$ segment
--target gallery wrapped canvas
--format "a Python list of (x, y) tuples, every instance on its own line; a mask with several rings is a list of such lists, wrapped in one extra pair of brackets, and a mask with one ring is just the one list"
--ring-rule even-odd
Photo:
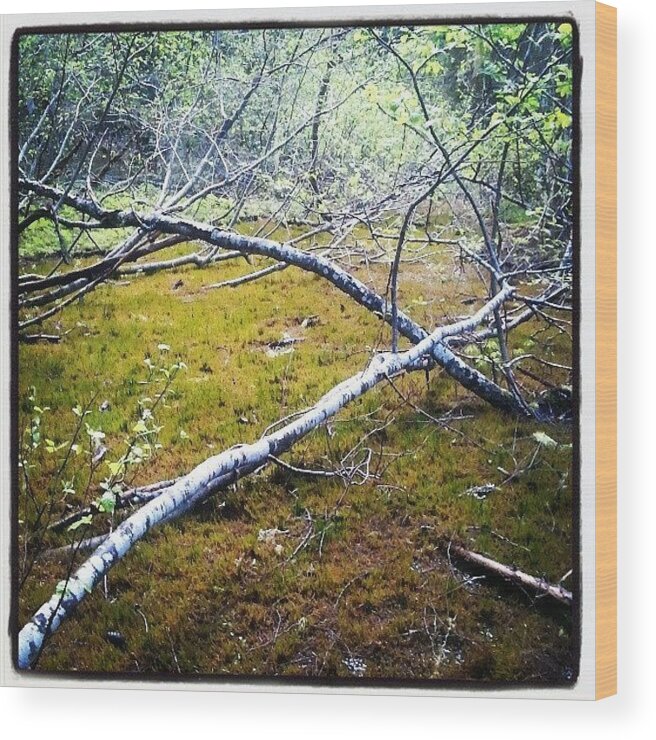
[(614, 15), (611, 8), (584, 2), (337, 10), (93, 15), (4, 19), (5, 101), (11, 146), (3, 209), (11, 324), (9, 474), (1, 521), (11, 589), (3, 670), (8, 681), (24, 684), (141, 685), (387, 691), (598, 697), (614, 692), (614, 316)]

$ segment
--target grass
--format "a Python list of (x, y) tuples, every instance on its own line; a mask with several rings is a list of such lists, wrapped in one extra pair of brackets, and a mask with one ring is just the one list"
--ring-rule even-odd
[[(336, 479), (318, 479), (271, 467), (243, 481), (182, 519), (153, 531), (108, 577), (106, 596), (99, 587), (49, 643), (40, 660), (39, 670), (383, 679), (388, 678), (544, 682), (567, 682), (577, 673), (571, 615), (488, 578), (474, 578), (449, 560), (444, 543), (453, 537), (473, 549), (556, 582), (572, 567), (571, 427), (566, 424), (548, 426), (516, 420), (485, 406), (437, 370), (427, 382), (422, 373), (395, 381), (401, 392), (434, 416), (460, 412), (467, 417), (439, 427), (403, 403), (391, 387), (376, 389), (297, 445), (285, 458), (298, 466), (325, 467), (344, 457), (365, 434), (380, 479), (349, 487)], [(235, 444), (255, 440), (270, 423), (313, 402), (328, 389), (365, 365), (372, 347), (390, 338), (377, 319), (316, 277), (292, 268), (236, 289), (202, 291), (203, 286), (252, 269), (240, 260), (200, 270), (188, 269), (132, 279), (128, 285), (103, 286), (58, 317), (62, 330), (73, 329), (60, 344), (20, 346), (21, 429), (29, 420), (25, 399), (34, 385), (39, 404), (51, 407), (43, 416), (43, 433), (57, 443), (70, 439), (76, 420), (71, 407), (95, 399), (88, 424), (105, 432), (110, 460), (121, 455), (142, 394), (146, 354), (159, 361), (158, 343), (172, 347), (166, 358), (180, 357), (189, 368), (175, 380), (174, 391), (157, 414), (163, 451), (138, 469), (136, 481), (146, 483), (182, 474), (210, 455)], [(473, 309), (461, 303), (477, 291), (472, 274), (460, 271), (446, 252), (426, 269), (411, 265), (404, 269), (401, 299), (414, 319), (429, 327)], [(52, 592), (53, 586), (66, 572), (63, 564), (39, 561), (19, 595), (21, 624)], [(54, 460), (37, 451), (32, 487), (45, 497)], [(265, 350), (286, 332), (300, 338), (293, 353), (270, 357)], [(359, 265), (355, 274), (383, 290), (387, 268)], [(86, 469), (72, 476), (76, 492), (65, 502), (75, 506), (86, 503)], [(501, 486), (482, 501), (464, 494), (470, 487), (490, 482)], [(544, 430), (560, 444), (555, 448), (539, 447), (532, 434)], [(106, 641), (107, 630), (119, 630), (127, 641), (124, 651)], [(502, 486), (509, 473), (536, 455), (533, 467)], [(555, 357), (567, 360), (568, 348), (547, 333)], [(47, 537), (49, 547), (64, 544), (71, 534)], [(94, 527), (106, 532), (107, 517), (97, 516)], [(304, 328), (302, 319), (317, 315), (320, 323)], [(518, 346), (528, 338), (528, 327), (513, 340)], [(267, 542), (261, 530), (282, 530)], [(108, 399), (109, 411), (97, 410)]]

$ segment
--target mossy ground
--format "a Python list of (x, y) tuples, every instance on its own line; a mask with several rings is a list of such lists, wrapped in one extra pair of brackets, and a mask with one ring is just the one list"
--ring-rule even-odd
[[(186, 517), (152, 532), (110, 575), (50, 641), (39, 662), (39, 670), (318, 677), (567, 682), (576, 674), (574, 626), (569, 612), (451, 563), (445, 543), (452, 539), (556, 583), (573, 566), (572, 426), (520, 421), (489, 408), (438, 370), (397, 380), (397, 388), (434, 417), (454, 413), (447, 426), (437, 426), (403, 402), (391, 387), (378, 387), (294, 447), (285, 460), (301, 467), (326, 467), (340, 460), (366, 434), (376, 478), (359, 485), (305, 476), (270, 467), (205, 504)], [(135, 482), (146, 483), (183, 474), (206, 457), (239, 442), (255, 440), (270, 423), (310, 404), (329, 388), (364, 366), (373, 347), (389, 338), (378, 320), (320, 279), (292, 268), (239, 288), (203, 291), (202, 286), (252, 270), (240, 260), (200, 270), (192, 268), (131, 279), (129, 285), (101, 287), (58, 317), (62, 330), (73, 329), (60, 344), (20, 346), (20, 398), (34, 385), (39, 404), (50, 406), (43, 419), (44, 434), (57, 443), (70, 439), (76, 420), (70, 409), (97, 396), (88, 423), (105, 431), (110, 459), (120, 456), (143, 389), (144, 356), (164, 343), (189, 366), (177, 379), (166, 407), (159, 410), (161, 452), (139, 468)], [(429, 265), (404, 268), (401, 300), (409, 313), (427, 327), (474, 310), (462, 302), (480, 292), (474, 278), (445, 251)], [(20, 623), (48, 598), (67, 567), (60, 563), (38, 562), (20, 594)], [(269, 357), (266, 347), (286, 333), (302, 338), (293, 353)], [(356, 265), (357, 276), (384, 290), (387, 267)], [(503, 484), (483, 501), (464, 494), (470, 487), (487, 483)], [(546, 331), (541, 340), (553, 343), (553, 357), (567, 362), (570, 350)], [(107, 630), (120, 630), (128, 646), (123, 651), (105, 641)], [(540, 429), (559, 442), (558, 448), (539, 447), (532, 434)], [(34, 490), (47, 490), (49, 462), (44, 460)], [(63, 545), (72, 535), (50, 536), (46, 545)], [(521, 343), (537, 326), (518, 331), (514, 343)], [(282, 531), (268, 541), (257, 534), (274, 528)], [(67, 498), (73, 506), (85, 503), (80, 492)], [(94, 527), (107, 530), (107, 518), (97, 515)], [(301, 327), (307, 316), (319, 316), (317, 325)], [(531, 468), (502, 483), (533, 459)], [(107, 398), (111, 407), (102, 414), (97, 407)]]

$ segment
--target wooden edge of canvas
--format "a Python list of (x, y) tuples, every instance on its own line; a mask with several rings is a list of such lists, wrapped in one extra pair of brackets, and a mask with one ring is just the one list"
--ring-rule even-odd
[(596, 567), (595, 591), (596, 607), (595, 615), (596, 700), (617, 693), (617, 494), (616, 485), (617, 451), (616, 411), (617, 401), (617, 331), (616, 326), (617, 304), (616, 292), (617, 226), (617, 19), (616, 8), (596, 2), (596, 52), (595, 56), (596, 128), (595, 222), (596, 238), (596, 499), (595, 553)]

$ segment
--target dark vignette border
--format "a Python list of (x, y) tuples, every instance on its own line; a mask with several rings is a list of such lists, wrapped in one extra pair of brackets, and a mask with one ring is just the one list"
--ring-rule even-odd
[(572, 144), (573, 184), (572, 188), (573, 244), (573, 405), (576, 411), (572, 425), (573, 538), (572, 542), (573, 588), (575, 603), (572, 609), (572, 642), (570, 647), (574, 664), (574, 674), (570, 680), (547, 682), (527, 681), (435, 680), (380, 678), (376, 679), (283, 677), (233, 674), (186, 674), (182, 677), (168, 673), (38, 671), (39, 676), (80, 680), (99, 680), (173, 684), (210, 682), (216, 685), (262, 685), (277, 689), (287, 687), (389, 689), (454, 689), (479, 691), (522, 688), (537, 689), (575, 687), (580, 669), (582, 609), (581, 548), (581, 444), (580, 432), (581, 396), (580, 328), (581, 294), (581, 176), (580, 169), (581, 139), (581, 80), (583, 61), (580, 55), (580, 35), (577, 21), (571, 16), (471, 15), (419, 19), (395, 18), (391, 12), (389, 17), (369, 20), (298, 21), (204, 22), (175, 23), (158, 22), (69, 24), (50, 26), (25, 26), (16, 30), (12, 38), (9, 75), (11, 89), (9, 97), (10, 157), (10, 373), (11, 537), (11, 586), (9, 631), (14, 669), (24, 675), (31, 675), (31, 671), (19, 669), (17, 661), (18, 613), (18, 465), (19, 441), (18, 418), (18, 162), (18, 70), (20, 37), (30, 35), (146, 31), (239, 30), (350, 27), (375, 27), (401, 25), (429, 26), (525, 23), (569, 23), (572, 27), (573, 105)]

